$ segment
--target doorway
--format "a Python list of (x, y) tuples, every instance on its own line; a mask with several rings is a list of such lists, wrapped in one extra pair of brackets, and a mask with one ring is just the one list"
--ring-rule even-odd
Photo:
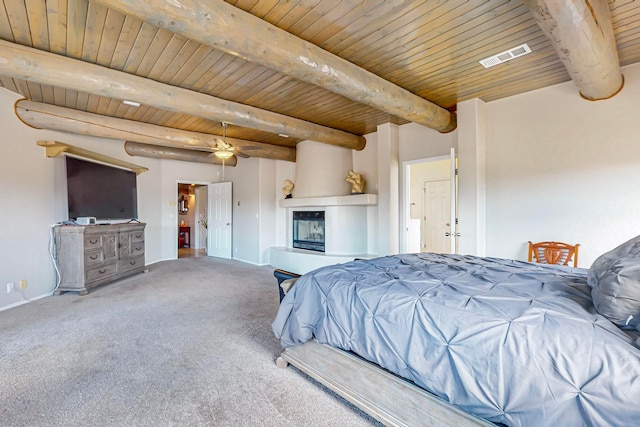
[(177, 239), (177, 254), (178, 258), (182, 258), (206, 256), (207, 216), (207, 186), (202, 184), (192, 183), (177, 183), (177, 198), (178, 220), (176, 225)]
[(422, 252), (449, 253), (457, 253), (457, 171), (455, 154), (452, 150), (450, 155), (405, 162), (404, 173), (404, 216), (405, 220), (404, 235), (404, 246), (403, 251), (411, 253)]

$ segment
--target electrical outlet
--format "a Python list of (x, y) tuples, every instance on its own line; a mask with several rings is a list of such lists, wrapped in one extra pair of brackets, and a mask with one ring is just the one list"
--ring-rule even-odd
[(12, 282), (6, 284), (7, 293), (10, 293), (15, 290), (15, 284)]
[(27, 283), (26, 279), (21, 279), (19, 283), (20, 289), (26, 289), (27, 285)]

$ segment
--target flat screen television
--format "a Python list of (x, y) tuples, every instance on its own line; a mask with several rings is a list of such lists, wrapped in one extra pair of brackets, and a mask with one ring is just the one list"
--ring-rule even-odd
[(102, 164), (66, 156), (67, 191), (68, 201), (68, 216), (71, 221), (81, 217), (94, 217), (98, 220), (106, 221), (110, 220), (137, 219), (137, 187), (136, 176), (134, 172)]

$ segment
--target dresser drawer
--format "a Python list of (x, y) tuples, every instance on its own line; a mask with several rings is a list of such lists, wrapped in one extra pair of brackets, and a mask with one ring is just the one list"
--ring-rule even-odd
[(86, 266), (90, 267), (91, 265), (103, 263), (105, 258), (102, 249), (95, 249), (91, 250), (86, 250), (84, 255), (85, 265)]
[(140, 269), (144, 268), (145, 264), (144, 256), (135, 256), (137, 257), (126, 258), (119, 261), (118, 266), (119, 264), (118, 273), (124, 273), (131, 270)]
[(131, 241), (134, 242), (140, 242), (144, 241), (144, 232), (142, 229), (141, 231), (137, 231), (131, 232)]
[(117, 264), (109, 264), (107, 265), (103, 265), (93, 268), (86, 270), (86, 278), (87, 282), (91, 282), (99, 280), (103, 278), (107, 278), (113, 276), (117, 273)]
[(84, 248), (85, 250), (89, 250), (99, 248), (103, 247), (102, 246), (102, 235), (87, 235), (85, 236), (84, 237)]
[(143, 255), (145, 250), (144, 241), (133, 241), (131, 245), (131, 255), (134, 256), (138, 256)]

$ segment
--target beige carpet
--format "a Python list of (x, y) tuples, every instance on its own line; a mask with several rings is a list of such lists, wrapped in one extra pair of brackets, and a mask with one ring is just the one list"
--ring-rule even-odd
[(278, 306), (278, 291), (272, 268), (252, 266), (241, 262), (205, 257), (162, 262), (149, 266), (149, 272), (94, 289), (86, 297), (71, 293), (42, 299), (0, 313), (0, 426), (364, 426), (378, 423), (293, 368), (279, 369), (273, 363), (281, 349), (271, 330), (271, 323)]

